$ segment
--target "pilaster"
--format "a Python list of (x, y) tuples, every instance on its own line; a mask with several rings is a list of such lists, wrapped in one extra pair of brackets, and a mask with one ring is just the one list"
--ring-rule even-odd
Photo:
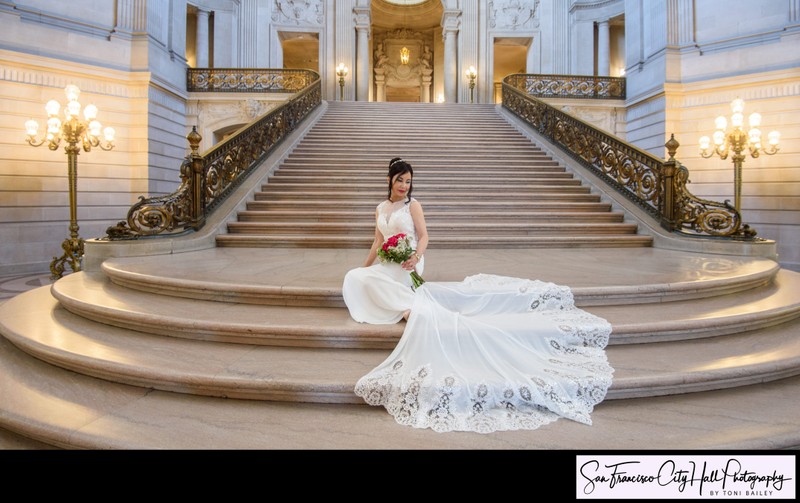
[(442, 21), (444, 48), (444, 89), (445, 101), (449, 103), (453, 103), (457, 102), (458, 67), (457, 38), (459, 34), (461, 10), (457, 9), (445, 9), (442, 17)]
[(353, 12), (353, 16), (356, 32), (356, 43), (357, 47), (356, 54), (357, 58), (354, 76), (357, 82), (356, 97), (357, 101), (369, 101), (370, 63), (370, 58), (369, 43), (371, 19), (369, 1), (361, 0), (358, 6), (354, 7)]

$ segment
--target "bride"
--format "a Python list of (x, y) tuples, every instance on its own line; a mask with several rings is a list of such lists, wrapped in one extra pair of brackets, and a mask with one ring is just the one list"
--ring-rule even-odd
[[(608, 363), (604, 349), (612, 332), (609, 322), (575, 307), (570, 288), (540, 281), (484, 274), (470, 276), (460, 282), (426, 282), (414, 291), (409, 271), (423, 272), (428, 236), (421, 204), (411, 196), (413, 172), (411, 165), (398, 157), (389, 161), (388, 197), (377, 206), (375, 238), (363, 266), (346, 273), (341, 290), (352, 319), (362, 323), (385, 324), (407, 319), (404, 333), (388, 358), (356, 383), (355, 393), (371, 405), (382, 405), (401, 424), (438, 431), (471, 431), (483, 433), (507, 430), (534, 429), (563, 417), (590, 425), (592, 408), (603, 400), (612, 381), (613, 370)], [(375, 262), (379, 249), (386, 239), (401, 232), (409, 236), (415, 253), (403, 264)]]

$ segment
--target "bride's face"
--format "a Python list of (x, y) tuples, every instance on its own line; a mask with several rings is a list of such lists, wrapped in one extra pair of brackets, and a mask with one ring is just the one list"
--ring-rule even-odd
[(392, 193), (391, 200), (397, 201), (406, 198), (408, 193), (411, 188), (412, 180), (412, 174), (407, 172), (396, 175), (392, 184)]

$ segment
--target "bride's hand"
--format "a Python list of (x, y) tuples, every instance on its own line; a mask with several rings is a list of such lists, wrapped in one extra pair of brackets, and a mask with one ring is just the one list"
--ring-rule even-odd
[(418, 263), (420, 261), (416, 258), (417, 257), (412, 255), (409, 259), (402, 263), (401, 266), (404, 269), (409, 271), (413, 271)]

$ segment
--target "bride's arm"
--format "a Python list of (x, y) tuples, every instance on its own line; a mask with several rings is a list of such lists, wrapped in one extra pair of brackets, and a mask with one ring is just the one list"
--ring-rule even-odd
[(419, 261), (416, 256), (422, 257), (427, 249), (429, 239), (426, 226), (424, 215), (421, 204), (415, 200), (410, 203), (410, 211), (414, 224), (417, 237), (417, 246), (414, 255), (401, 265), (404, 269), (411, 270), (416, 266)]
[(375, 235), (373, 243), (371, 247), (367, 258), (364, 264), (364, 267), (368, 267), (373, 264), (377, 257), (377, 252), (379, 247), (382, 246), (384, 240), (383, 236), (378, 229), (377, 222), (378, 213), (376, 209), (376, 220)]

